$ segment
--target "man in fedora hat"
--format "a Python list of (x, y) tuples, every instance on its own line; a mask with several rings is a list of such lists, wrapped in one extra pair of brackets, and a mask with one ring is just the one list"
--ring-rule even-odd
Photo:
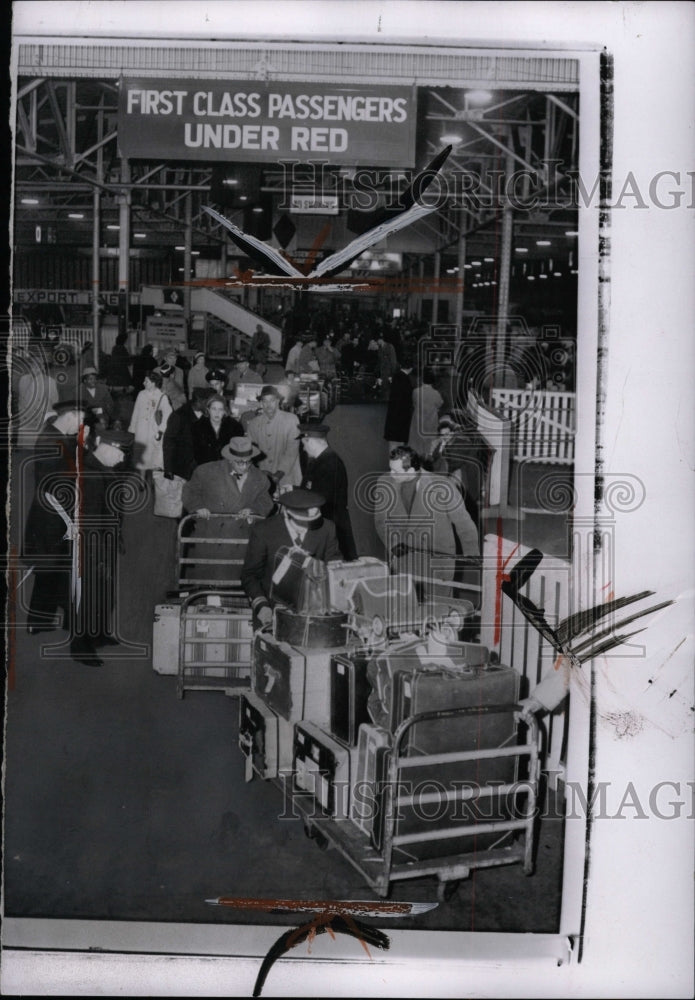
[(266, 520), (257, 522), (252, 526), (241, 575), (241, 584), (251, 603), (255, 627), (267, 625), (272, 621), (272, 578), (276, 568), (278, 549), (292, 547), (301, 549), (306, 555), (324, 561), (341, 559), (334, 523), (322, 517), (321, 508), (326, 500), (322, 495), (310, 490), (296, 488), (282, 493), (279, 498), (280, 512)]
[[(249, 522), (243, 519), (253, 516), (266, 517), (273, 508), (270, 478), (252, 462), (260, 452), (248, 437), (238, 436), (232, 438), (222, 449), (222, 460), (199, 465), (183, 488), (183, 506), (186, 511), (197, 515), (193, 536), (199, 538), (241, 539), (249, 535)], [(204, 576), (211, 580), (231, 581), (234, 575), (231, 567), (223, 564), (200, 565)], [(197, 554), (201, 558), (217, 558), (218, 554), (209, 543), (191, 547), (191, 559)], [(221, 552), (232, 558), (231, 549)], [(211, 518), (212, 514), (229, 516)]]
[(350, 562), (358, 558), (348, 507), (348, 499), (349, 493), (347, 471), (342, 459), (329, 445), (327, 439), (330, 428), (323, 424), (304, 423), (299, 426), (301, 445), (307, 456), (307, 460), (301, 486), (318, 492), (325, 497), (325, 503), (321, 506), (322, 515), (334, 522), (337, 536), (343, 559)]
[(89, 411), (97, 417), (102, 417), (98, 422), (107, 428), (113, 420), (116, 412), (116, 408), (111, 394), (105, 385), (98, 382), (98, 373), (96, 367), (90, 366), (83, 370), (79, 397), (84, 409)]
[(301, 479), (298, 433), (299, 421), (295, 414), (279, 409), (281, 394), (274, 385), (267, 385), (261, 390), (260, 397), (261, 413), (248, 422), (247, 433), (256, 446), (264, 453), (258, 466), (267, 472), (281, 490), (300, 485)]

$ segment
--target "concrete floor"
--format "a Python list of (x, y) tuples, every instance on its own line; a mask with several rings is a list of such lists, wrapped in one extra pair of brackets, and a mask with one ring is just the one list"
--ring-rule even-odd
[[(5, 780), (4, 911), (6, 916), (224, 923), (286, 923), (287, 917), (244, 913), (206, 905), (205, 899), (219, 895), (339, 899), (377, 899), (358, 872), (335, 850), (322, 851), (305, 836), (301, 819), (281, 819), (283, 796), (275, 786), (258, 779), (245, 783), (243, 758), (237, 747), (238, 701), (220, 692), (190, 692), (178, 700), (174, 677), (155, 674), (149, 653), (154, 605), (162, 601), (174, 578), (174, 525), (146, 510), (125, 517), (125, 551), (119, 564), (120, 628), (129, 656), (116, 649), (99, 670), (79, 665), (47, 648), (67, 637), (59, 632), (29, 636), (23, 628), (22, 598), (18, 603), (15, 653), (10, 666), (6, 711)], [(538, 830), (535, 873), (526, 878), (518, 865), (478, 871), (461, 883), (453, 898), (423, 916), (398, 922), (402, 928), (553, 933), (559, 926), (563, 825), (550, 794)], [(329, 415), (334, 447), (344, 456), (352, 481), (362, 472), (386, 468), (386, 444), (381, 438), (383, 405), (340, 406)], [(394, 884), (392, 899), (436, 900), (436, 880), (427, 878)], [(358, 548), (364, 554), (379, 554), (371, 520), (359, 510), (353, 511)], [(549, 528), (541, 524), (531, 539), (532, 520), (524, 521), (525, 543), (542, 545)], [(20, 504), (13, 505), (13, 516), (18, 519)]]

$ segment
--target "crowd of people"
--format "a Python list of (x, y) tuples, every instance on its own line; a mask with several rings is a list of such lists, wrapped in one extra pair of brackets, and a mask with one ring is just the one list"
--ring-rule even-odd
[[(265, 381), (269, 345), (257, 337), (255, 351), (227, 370), (210, 363), (201, 352), (189, 362), (171, 348), (157, 356), (150, 344), (131, 357), (121, 336), (100, 372), (92, 365), (83, 368), (73, 399), (64, 399), (48, 369), (32, 371), (33, 427), (22, 439), (37, 454), (37, 487), (26, 529), (25, 548), (30, 557), (42, 553), (61, 568), (37, 569), (28, 623), (32, 632), (54, 627), (61, 610), (70, 628), (73, 658), (91, 665), (100, 665), (99, 644), (115, 642), (109, 616), (114, 596), (75, 605), (75, 590), (65, 592), (65, 567), (79, 530), (74, 501), (58, 509), (46, 495), (55, 476), (74, 481), (89, 471), (88, 510), (117, 527), (105, 508), (109, 481), (120, 474), (132, 475), (155, 496), (162, 482), (178, 491), (179, 504), (169, 516), (194, 515), (189, 554), (201, 559), (202, 575), (192, 567), (186, 574), (209, 585), (241, 586), (247, 594), (257, 626), (267, 624), (273, 601), (271, 585), (278, 548), (296, 546), (315, 558), (357, 559), (360, 553), (350, 518), (351, 485), (346, 465), (333, 445), (331, 428), (325, 422), (307, 421), (298, 403), (300, 380), (314, 375), (322, 386), (342, 377), (353, 364), (363, 377), (364, 349), (373, 355), (372, 370), (383, 383), (386, 408), (383, 436), (389, 444), (389, 468), (380, 473), (377, 492), (391, 496), (390, 506), (374, 510), (375, 528), (393, 572), (421, 573), (432, 564), (439, 580), (454, 581), (459, 557), (475, 559), (480, 553), (478, 512), (487, 461), (486, 447), (463, 412), (447, 409), (434, 373), (425, 370), (417, 377), (417, 360), (409, 343), (388, 341), (382, 328), (367, 342), (346, 332), (339, 347), (329, 335), (306, 334), (276, 385)], [(91, 533), (91, 556), (82, 562), (81, 590), (100, 586), (105, 595), (115, 574), (105, 568), (107, 547), (112, 560), (113, 543), (102, 550), (98, 531)], [(241, 541), (245, 557), (240, 569), (214, 557), (211, 543)], [(17, 387), (21, 399), (27, 399), (26, 372)], [(424, 535), (419, 528), (429, 518), (431, 525)]]

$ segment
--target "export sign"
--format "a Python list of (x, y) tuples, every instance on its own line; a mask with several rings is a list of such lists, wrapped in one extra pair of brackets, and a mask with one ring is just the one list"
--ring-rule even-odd
[(121, 155), (126, 158), (150, 158), (273, 163), (281, 160), (334, 162), (346, 165), (414, 167), (416, 110), (415, 94), (411, 87), (270, 82), (261, 84), (255, 81), (120, 79), (119, 88), (118, 140)]

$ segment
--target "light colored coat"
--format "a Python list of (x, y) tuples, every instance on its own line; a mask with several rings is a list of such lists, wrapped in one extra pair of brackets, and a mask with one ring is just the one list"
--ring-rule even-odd
[[(140, 470), (163, 469), (163, 438), (169, 416), (172, 411), (171, 404), (165, 393), (158, 389), (141, 389), (136, 398), (128, 430), (135, 435), (133, 458), (136, 466)], [(161, 414), (161, 420), (158, 425), (154, 416), (158, 410)]]
[(253, 442), (265, 454), (258, 466), (263, 470), (274, 473), (281, 473), (280, 485), (298, 486), (302, 478), (299, 455), (299, 421), (295, 414), (278, 409), (271, 421), (263, 414), (251, 419), (247, 426), (247, 433)]

